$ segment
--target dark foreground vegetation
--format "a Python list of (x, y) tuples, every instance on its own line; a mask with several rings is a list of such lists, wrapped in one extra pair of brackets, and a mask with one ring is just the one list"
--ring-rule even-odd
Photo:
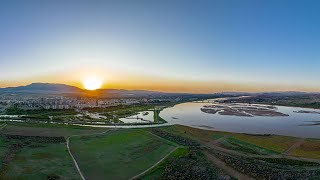
[[(307, 162), (284, 159), (265, 159), (247, 158), (242, 156), (236, 156), (220, 152), (210, 151), (217, 157), (225, 162), (230, 166), (238, 171), (258, 179), (275, 179), (273, 180), (280, 179), (320, 179), (320, 171), (318, 163), (309, 163)], [(306, 168), (310, 166), (312, 168)]]
[(154, 167), (150, 172), (140, 179), (159, 179), (164, 180), (168, 179), (172, 180), (176, 179), (187, 180), (191, 179), (196, 180), (204, 180), (232, 178), (226, 174), (221, 170), (210, 163), (206, 158), (201, 151), (196, 149), (180, 148), (170, 155), (165, 161), (155, 168)]

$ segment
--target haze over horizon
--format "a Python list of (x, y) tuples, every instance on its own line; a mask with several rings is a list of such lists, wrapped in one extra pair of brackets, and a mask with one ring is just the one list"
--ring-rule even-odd
[(320, 62), (319, 23), (320, 13), (314, 1), (278, 1), (274, 0), (261, 2), (251, 0), (237, 1), (143, 1), (93, 1), (42, 1), (38, 0), (28, 1), (15, 0), (0, 2), (0, 60), (1, 66), (0, 77), (0, 87), (27, 85), (34, 82), (57, 83), (72, 85), (83, 88), (83, 80), (90, 76), (98, 77), (103, 83), (102, 88), (155, 90), (155, 91), (205, 93), (232, 91), (260, 92), (265, 91), (296, 91), (319, 92), (320, 86), (318, 82)]

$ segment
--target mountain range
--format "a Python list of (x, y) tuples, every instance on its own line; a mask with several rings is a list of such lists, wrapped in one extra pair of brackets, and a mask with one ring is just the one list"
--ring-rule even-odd
[[(0, 88), (0, 94), (77, 94), (86, 95), (109, 96), (135, 96), (164, 95), (187, 94), (185, 93), (167, 93), (155, 91), (139, 90), (135, 90), (113, 89), (100, 89), (93, 91), (85, 90), (77, 87), (64, 84), (42, 83), (34, 83), (24, 86), (10, 87), (4, 88)], [(239, 92), (229, 92), (215, 93), (226, 96), (228, 95), (231, 96), (242, 96), (263, 95), (270, 95), (274, 96), (281, 95), (296, 95), (315, 94), (319, 93), (298, 92), (292, 91), (288, 91), (286, 92), (261, 92), (257, 93)]]
[(0, 93), (10, 93), (12, 94), (17, 93), (21, 94), (22, 93), (43, 94), (97, 94), (102, 95), (106, 94), (110, 95), (142, 95), (163, 94), (168, 94), (166, 93), (159, 92), (155, 91), (135, 90), (112, 89), (100, 89), (93, 91), (86, 90), (73, 86), (63, 84), (41, 83), (33, 83), (28, 85), (15, 87), (0, 88)]

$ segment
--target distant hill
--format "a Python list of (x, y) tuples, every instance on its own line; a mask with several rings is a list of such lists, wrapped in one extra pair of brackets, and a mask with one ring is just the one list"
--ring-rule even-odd
[(24, 86), (12, 87), (4, 88), (0, 88), (0, 92), (3, 93), (32, 93), (49, 94), (54, 93), (52, 94), (59, 93), (57, 94), (70, 93), (81, 93), (83, 90), (74, 86), (71, 86), (63, 84), (59, 84), (43, 83), (32, 83), (32, 84)]
[[(113, 89), (99, 89), (94, 91), (90, 91), (86, 90), (73, 86), (63, 84), (43, 83), (33, 83), (28, 85), (15, 87), (0, 88), (0, 94), (9, 94), (7, 93), (14, 94), (44, 94), (42, 95), (49, 94), (75, 94), (89, 95), (109, 97), (131, 97), (136, 96), (134, 97), (153, 96), (161, 96), (184, 95), (192, 95), (187, 93), (167, 93), (155, 91), (139, 90), (135, 90)], [(314, 94), (318, 94), (316, 93), (297, 92), (291, 91), (286, 92), (261, 92), (257, 93), (237, 92), (231, 92), (215, 93), (215, 95), (232, 96), (250, 96), (259, 95), (280, 96), (301, 95)]]
[(153, 95), (168, 94), (170, 93), (165, 93), (153, 91), (139, 90), (133, 90), (111, 89), (101, 89), (94, 91), (90, 91), (78, 88), (78, 87), (63, 84), (41, 83), (33, 83), (29, 85), (14, 87), (0, 88), (0, 93), (23, 93), (44, 94), (88, 94), (92, 93), (98, 95), (120, 95), (124, 96), (139, 95)]

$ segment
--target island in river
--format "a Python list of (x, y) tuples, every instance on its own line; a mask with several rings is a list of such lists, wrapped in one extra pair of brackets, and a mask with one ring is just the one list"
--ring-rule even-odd
[(201, 108), (201, 111), (205, 113), (214, 114), (218, 113), (220, 115), (242, 116), (246, 117), (265, 116), (269, 116), (273, 117), (278, 116), (290, 116), (288, 115), (277, 111), (277, 108), (273, 106), (269, 106), (246, 104), (235, 104), (229, 103), (231, 104), (224, 104), (220, 103), (218, 104), (206, 105)]

